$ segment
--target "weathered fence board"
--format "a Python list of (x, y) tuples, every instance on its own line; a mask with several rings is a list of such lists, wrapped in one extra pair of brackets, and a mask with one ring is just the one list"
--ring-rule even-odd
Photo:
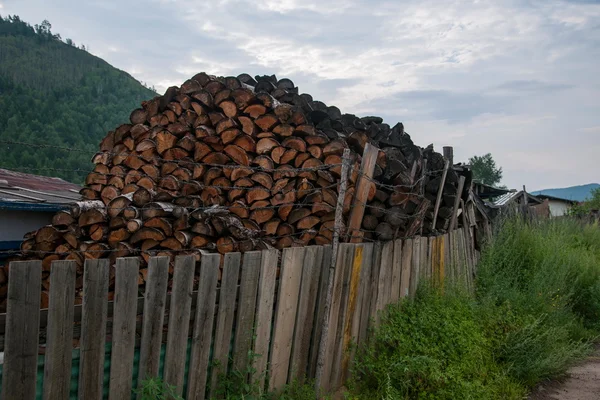
[(323, 326), (322, 322), (324, 318), (325, 306), (325, 301), (327, 294), (327, 288), (329, 277), (332, 252), (332, 247), (329, 245), (323, 247), (323, 256), (319, 274), (320, 273), (318, 294), (317, 294), (315, 315), (314, 319), (315, 323), (314, 329), (312, 337), (313, 338), (310, 353), (308, 375), (311, 379), (315, 377), (316, 371), (318, 352)]
[(261, 255), (261, 251), (244, 252), (241, 273), (237, 317), (233, 353), (233, 368), (239, 373), (244, 373), (249, 365), (250, 359), (248, 353), (251, 348), (254, 331), (254, 324), (260, 271)]
[(420, 280), (420, 270), (421, 242), (421, 237), (417, 237), (413, 239), (412, 245), (411, 266), (411, 272), (409, 292), (410, 297), (414, 299)]
[(254, 375), (251, 379), (258, 384), (261, 389), (263, 389), (267, 370), (269, 346), (271, 335), (272, 319), (275, 294), (277, 266), (279, 255), (279, 250), (267, 250), (262, 252), (257, 303), (256, 320), (256, 338), (254, 346), (254, 352), (256, 357), (254, 361)]
[(43, 386), (44, 390), (43, 395), (44, 400), (63, 399), (69, 399), (72, 358), (72, 342), (74, 315), (75, 281), (76, 277), (76, 261), (54, 261), (51, 266), (49, 308), (48, 313), (49, 319), (48, 323)]
[(284, 249), (282, 255), (279, 286), (276, 305), (270, 361), (269, 378), (269, 386), (270, 390), (277, 390), (282, 388), (286, 384), (288, 375), (295, 324), (299, 293), (302, 275), (302, 269), (305, 253), (305, 248), (298, 247)]
[(322, 269), (323, 249), (321, 246), (309, 246), (306, 249), (302, 271), (302, 278), (298, 302), (298, 309), (296, 317), (296, 327), (290, 362), (290, 375), (288, 379), (291, 381), (296, 380), (300, 385), (304, 383), (308, 366), (311, 336), (313, 330), (316, 302), (319, 285), (319, 277)]
[(345, 272), (349, 264), (353, 261), (354, 245), (345, 243), (339, 244), (337, 260), (335, 267), (334, 283), (329, 318), (329, 329), (327, 333), (327, 339), (323, 372), (322, 379), (322, 389), (327, 392), (333, 386), (332, 381), (332, 371), (335, 358), (336, 344), (341, 342), (336, 341), (340, 311), (342, 300), (342, 287), (344, 282)]
[(175, 261), (171, 305), (169, 311), (169, 323), (167, 337), (167, 342), (164, 366), (164, 378), (165, 382), (176, 387), (176, 394), (181, 395), (183, 391), (185, 365), (192, 297), (194, 271), (195, 267), (195, 257), (191, 255), (181, 255), (176, 257)]
[(369, 319), (375, 322), (377, 317), (377, 311), (379, 292), (382, 286), (380, 281), (382, 245), (379, 241), (373, 244), (372, 252), (371, 283), (368, 293), (369, 298), (370, 302), (369, 309)]
[(41, 290), (41, 275), (42, 265), (41, 261), (11, 262), (10, 269), (10, 277), (8, 289), (8, 302), (7, 307), (8, 317), (6, 323), (6, 335), (3, 370), (2, 399), (15, 399), (32, 400), (36, 398), (37, 359), (38, 345), (39, 310)]
[(341, 367), (337, 383), (339, 386), (345, 381), (347, 376), (351, 354), (349, 353), (351, 342), (357, 340), (360, 323), (360, 308), (361, 304), (360, 291), (360, 283), (362, 275), (364, 244), (356, 245), (348, 289), (347, 305), (343, 335), (343, 341), (341, 353)]
[(108, 287), (109, 283), (109, 259), (103, 259), (95, 260), (87, 259), (84, 264), (82, 317), (81, 326), (79, 389), (79, 399), (91, 400), (102, 399), (106, 331)]
[(398, 301), (400, 297), (401, 284), (402, 274), (402, 248), (403, 242), (399, 239), (394, 241), (393, 250), (392, 263), (391, 288), (389, 302), (394, 303)]
[(360, 320), (358, 330), (356, 337), (357, 343), (360, 347), (365, 341), (367, 336), (367, 332), (370, 321), (371, 311), (371, 299), (374, 293), (376, 293), (376, 287), (374, 287), (373, 276), (373, 255), (374, 243), (367, 243), (363, 245), (363, 253), (360, 284)]
[(345, 346), (346, 322), (348, 318), (349, 298), (353, 270), (355, 269), (356, 261), (355, 254), (356, 250), (356, 246), (354, 246), (350, 260), (346, 262), (343, 268), (344, 275), (342, 277), (340, 300), (339, 314), (337, 322), (334, 350), (334, 359), (331, 374), (331, 382), (335, 388), (339, 387), (342, 374), (342, 363)]
[(147, 378), (153, 377), (157, 377), (159, 372), (160, 354), (161, 349), (168, 279), (169, 257), (163, 256), (150, 258), (148, 268), (148, 276), (146, 284), (143, 315), (142, 334), (140, 349), (140, 356), (138, 372), (138, 384)]
[(134, 353), (135, 349), (136, 304), (138, 285), (139, 263), (138, 258), (118, 258), (116, 262), (115, 287), (115, 312), (113, 318), (111, 361), (109, 392), (109, 397), (113, 399), (118, 398), (126, 398), (131, 396)]
[(413, 243), (412, 239), (405, 239), (403, 245), (402, 249), (401, 264), (401, 275), (400, 296), (401, 298), (406, 297), (409, 295), (410, 282), (411, 276), (412, 248)]
[(213, 396), (217, 386), (219, 375), (226, 375), (228, 369), (229, 353), (234, 321), (234, 313), (237, 294), (237, 289), (240, 267), (241, 253), (228, 253), (224, 255), (223, 268), (223, 273), (220, 290), (217, 320), (215, 332), (213, 363), (209, 398)]
[(205, 399), (208, 374), (208, 369), (211, 346), (219, 270), (221, 256), (217, 254), (203, 254), (201, 260), (201, 265), (197, 298), (198, 298), (192, 339), (192, 344), (188, 378), (187, 395), (187, 399), (203, 400)]
[[(383, 310), (386, 305), (390, 303), (392, 283), (393, 265), (393, 258), (394, 242), (390, 241), (383, 244), (380, 259), (380, 267), (378, 284), (377, 303), (376, 310), (379, 312)], [(380, 322), (381, 316), (378, 312), (376, 319), (376, 327)]]
[(429, 241), (427, 237), (421, 237), (420, 265), (420, 279), (430, 279), (431, 275), (430, 274), (430, 268), (428, 263), (429, 249)]

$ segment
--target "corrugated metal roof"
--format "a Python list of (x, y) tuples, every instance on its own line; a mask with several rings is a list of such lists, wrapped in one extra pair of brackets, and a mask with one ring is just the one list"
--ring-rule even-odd
[[(81, 187), (56, 177), (48, 177), (1, 169), (0, 170), (0, 202), (8, 204), (11, 203), (17, 204), (21, 203), (46, 205), (55, 204), (62, 205), (72, 203), (81, 199), (81, 195), (78, 193)], [(4, 207), (7, 208), (15, 208), (13, 207)]]
[(495, 200), (493, 204), (497, 206), (502, 206), (508, 203), (517, 197), (517, 196), (522, 195), (522, 194), (521, 190), (520, 192), (510, 192), (503, 195), (502, 195)]

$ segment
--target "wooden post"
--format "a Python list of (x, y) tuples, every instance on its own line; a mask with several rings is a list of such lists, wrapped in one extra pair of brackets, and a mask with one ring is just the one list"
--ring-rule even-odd
[[(459, 179), (459, 183), (458, 188), (457, 195), (454, 203), (452, 215), (449, 228), (448, 230), (451, 231), (455, 228), (457, 221), (457, 214), (462, 195), (462, 193), (465, 181), (465, 177), (462, 175)], [(463, 207), (463, 209), (463, 214), (465, 211)]]
[[(423, 162), (421, 174), (421, 180), (420, 184), (419, 193), (421, 200), (426, 200), (424, 197), (425, 192), (426, 178), (427, 159), (424, 159)], [(426, 212), (424, 212), (421, 217), (420, 225), (419, 236), (423, 236), (423, 228), (425, 216)]]
[(434, 210), (434, 215), (432, 223), (432, 231), (436, 230), (436, 225), (438, 213), (441, 202), (443, 191), (443, 187), (444, 187), (447, 174), (449, 166), (449, 160), (446, 160), (445, 166), (443, 172), (442, 177), (438, 191), (436, 202)]
[(528, 209), (528, 199), (525, 185), (523, 185), (523, 204), (522, 208), (523, 218), (526, 219), (527, 219)]
[(444, 146), (443, 149), (443, 156), (448, 160), (449, 160), (450, 165), (453, 166), (453, 147), (451, 146)]
[(363, 234), (360, 230), (362, 222), (370, 188), (373, 183), (372, 179), (379, 149), (367, 142), (365, 147), (355, 191), (355, 195), (349, 219), (348, 227), (349, 243), (361, 243)]
[(342, 223), (344, 203), (350, 165), (350, 149), (345, 149), (343, 154), (341, 175), (340, 180), (340, 188), (337, 201), (335, 215), (335, 222), (333, 235), (331, 259), (329, 270), (328, 280), (325, 299), (325, 304), (323, 312), (323, 319), (317, 359), (317, 363), (315, 375), (315, 389), (318, 396), (322, 383), (323, 371), (326, 352), (330, 321), (329, 317), (331, 306), (332, 296), (339, 243), (339, 234)]

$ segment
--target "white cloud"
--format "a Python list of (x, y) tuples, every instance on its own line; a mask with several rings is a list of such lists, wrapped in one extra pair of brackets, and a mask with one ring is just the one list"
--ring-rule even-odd
[(162, 91), (203, 70), (216, 75), (259, 74), (275, 74), (292, 78), (302, 91), (353, 114), (383, 115), (388, 123), (403, 122), (417, 144), (454, 145), (458, 159), (491, 152), (505, 171), (506, 183), (514, 188), (526, 183), (528, 188), (585, 183), (597, 179), (593, 172), (600, 168), (597, 139), (600, 128), (600, 79), (596, 71), (600, 57), (600, 5), (581, 1), (549, 0), (512, 1), (376, 0), (222, 0), (206, 2), (167, 0), (122, 0), (117, 7), (103, 0), (92, 3), (54, 0), (51, 8), (44, 0), (1, 2), (7, 11), (35, 24), (48, 17), (55, 31), (88, 46), (111, 63)]

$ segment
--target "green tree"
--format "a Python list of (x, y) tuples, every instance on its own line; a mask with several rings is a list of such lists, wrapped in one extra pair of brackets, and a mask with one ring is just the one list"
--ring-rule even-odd
[(80, 184), (94, 167), (90, 160), (108, 131), (123, 123), (128, 122), (131, 110), (140, 106), (140, 102), (156, 96), (155, 92), (145, 87), (125, 72), (116, 69), (101, 59), (77, 48), (70, 38), (63, 43), (58, 34), (51, 33), (51, 24), (46, 20), (33, 27), (16, 16), (0, 17), (0, 167), (42, 175), (56, 176)]
[(584, 216), (589, 214), (591, 210), (600, 210), (600, 188), (596, 188), (591, 190), (589, 199), (579, 204), (574, 206), (569, 210), (571, 215), (578, 216)]
[(474, 156), (469, 159), (469, 163), (472, 169), (474, 179), (484, 184), (494, 186), (500, 183), (503, 175), (502, 167), (497, 167), (497, 166), (490, 152), (482, 156)]

